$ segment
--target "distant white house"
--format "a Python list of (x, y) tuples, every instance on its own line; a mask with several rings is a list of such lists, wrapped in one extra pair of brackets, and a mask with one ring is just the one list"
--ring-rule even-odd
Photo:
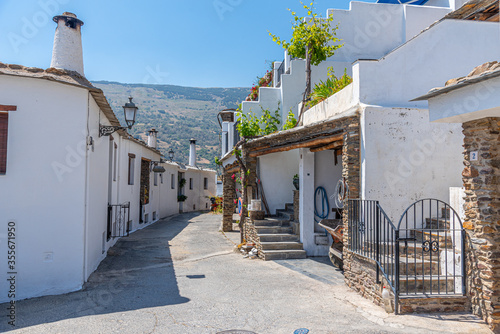
[[(215, 171), (196, 167), (195, 147), (190, 166), (164, 161), (160, 152), (156, 148), (156, 131), (151, 131), (148, 144), (133, 138), (123, 127), (110, 135), (102, 135), (99, 130), (104, 126), (121, 126), (101, 90), (94, 87), (84, 76), (82, 59), (80, 30), (83, 23), (74, 14), (65, 13), (54, 18), (58, 25), (54, 42), (52, 67), (46, 70), (0, 63), (0, 223), (0, 251), (7, 255), (8, 240), (7, 227), (15, 225), (15, 244), (16, 250), (14, 267), (8, 267), (5, 260), (1, 266), (4, 273), (16, 272), (16, 296), (1, 295), (0, 302), (68, 292), (78, 290), (106, 256), (107, 251), (119, 238), (159, 220), (164, 217), (182, 212), (210, 209), (210, 197), (215, 196)], [(191, 185), (178, 190), (181, 177), (187, 178)], [(182, 191), (187, 197), (185, 202), (178, 202), (178, 196)], [(0, 290), (7, 291), (7, 281), (1, 280)]]

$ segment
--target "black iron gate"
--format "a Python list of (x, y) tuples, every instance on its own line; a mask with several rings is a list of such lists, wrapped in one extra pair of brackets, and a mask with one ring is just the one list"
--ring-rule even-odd
[(115, 238), (120, 237), (129, 236), (130, 228), (130, 201), (122, 204), (109, 204), (108, 207), (107, 235), (107, 239)]
[(377, 264), (377, 282), (380, 282), (380, 272), (384, 276), (395, 296), (395, 310), (400, 296), (430, 296), (465, 295), (465, 261), (464, 257), (465, 243), (465, 233), (459, 215), (446, 203), (436, 199), (424, 199), (414, 203), (407, 208), (401, 217), (397, 226), (393, 224), (377, 201), (367, 200), (349, 200), (348, 205), (349, 245), (352, 252), (374, 260)]

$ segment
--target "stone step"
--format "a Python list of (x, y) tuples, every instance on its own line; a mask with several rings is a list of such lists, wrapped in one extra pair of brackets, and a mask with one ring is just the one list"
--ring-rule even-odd
[(412, 236), (416, 238), (416, 242), (432, 241), (438, 241), (440, 248), (445, 248), (452, 249), (453, 245), (452, 241), (454, 236), (449, 231), (443, 230), (428, 230), (430, 231), (422, 230), (412, 230), (411, 232)]
[(261, 226), (278, 227), (286, 226), (286, 227), (290, 226), (290, 222), (288, 220), (271, 218), (267, 218), (263, 220), (254, 220), (254, 225), (257, 227)]
[[(399, 271), (401, 279), (406, 275), (410, 276), (435, 275), (441, 275), (441, 267), (438, 261), (430, 261), (427, 259), (419, 259), (411, 257), (400, 256)], [(395, 270), (394, 262), (392, 258), (382, 258), (381, 262), (387, 274), (392, 275)]]
[(426, 295), (420, 294), (422, 295), (400, 297), (399, 301), (398, 310), (398, 314), (425, 313), (470, 312), (470, 302), (466, 296), (442, 296)]
[(294, 204), (292, 203), (286, 203), (285, 206), (285, 210), (288, 211), (289, 211), (293, 212), (294, 210)]
[(263, 258), (265, 261), (274, 260), (295, 259), (303, 259), (307, 257), (305, 251), (303, 250), (263, 250), (262, 252)]
[(298, 249), (302, 251), (303, 247), (302, 243), (298, 242), (261, 242), (262, 249), (265, 250), (289, 250)]
[(294, 213), (295, 212), (282, 209), (277, 209), (276, 212), (277, 217), (280, 218), (286, 219), (290, 221), (294, 220)]
[(255, 226), (257, 233), (259, 236), (265, 234), (288, 234), (293, 232), (292, 227), (288, 226), (284, 227), (280, 226)]
[[(445, 218), (426, 218), (425, 223), (426, 221), (426, 228), (429, 229), (450, 230), (450, 227), (451, 223), (449, 219)], [(460, 229), (459, 225), (461, 224), (457, 221), (456, 220), (456, 224), (455, 229)]]
[(266, 242), (295, 242), (299, 241), (299, 237), (297, 235), (293, 234), (285, 234), (279, 233), (281, 234), (264, 234), (258, 235), (259, 238), (261, 243)]
[(455, 291), (454, 285), (455, 281), (452, 277), (447, 277), (443, 275), (440, 276), (436, 275), (429, 276), (428, 274), (424, 276), (419, 276), (415, 277), (409, 276), (400, 276), (400, 294), (430, 293), (436, 294), (439, 293), (445, 294), (446, 292), (451, 293)]

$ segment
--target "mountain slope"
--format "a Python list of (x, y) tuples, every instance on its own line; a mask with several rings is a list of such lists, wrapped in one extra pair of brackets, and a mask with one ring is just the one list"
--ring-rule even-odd
[(215, 168), (214, 157), (220, 154), (219, 141), (220, 128), (217, 119), (217, 113), (226, 108), (235, 108), (248, 94), (250, 88), (198, 88), (169, 85), (125, 84), (115, 82), (97, 81), (92, 83), (103, 91), (120, 122), (124, 124), (123, 107), (129, 96), (134, 97), (133, 102), (139, 107), (135, 125), (129, 132), (135, 137), (147, 141), (147, 132), (152, 128), (158, 129), (158, 145), (163, 154), (168, 157), (167, 152), (172, 148), (175, 153), (174, 160), (184, 163), (188, 163), (189, 149), (189, 138), (197, 139), (197, 159), (200, 166), (205, 167)]

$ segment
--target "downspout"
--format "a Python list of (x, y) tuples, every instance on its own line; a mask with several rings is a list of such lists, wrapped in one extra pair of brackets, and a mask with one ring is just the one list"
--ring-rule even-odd
[(83, 240), (83, 257), (82, 280), (82, 286), (86, 280), (86, 270), (87, 248), (87, 236), (88, 204), (88, 175), (89, 157), (88, 152), (90, 141), (89, 143), (90, 137), (90, 123), (89, 125), (90, 117), (90, 92), (88, 92), (87, 111), (87, 126), (86, 139), (85, 162), (85, 178), (84, 201), (84, 205)]

